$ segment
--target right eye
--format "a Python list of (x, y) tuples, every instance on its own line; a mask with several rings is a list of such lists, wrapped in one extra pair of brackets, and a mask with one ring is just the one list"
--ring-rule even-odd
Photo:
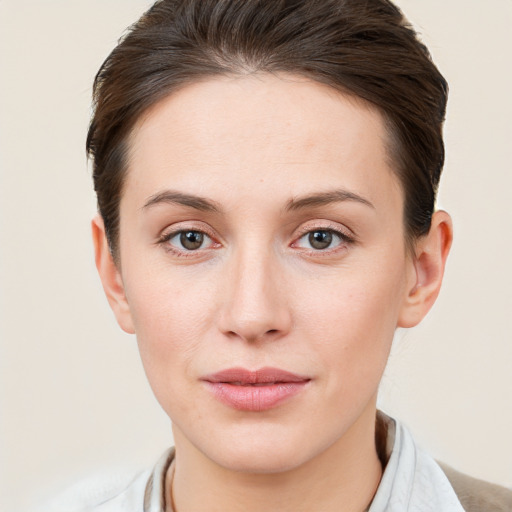
[(172, 250), (178, 252), (188, 252), (195, 251), (206, 248), (214, 243), (212, 239), (204, 232), (196, 230), (180, 230), (164, 236), (160, 242), (170, 245)]

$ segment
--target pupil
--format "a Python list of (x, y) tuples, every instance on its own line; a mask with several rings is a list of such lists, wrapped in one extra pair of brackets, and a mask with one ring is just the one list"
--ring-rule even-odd
[(190, 232), (185, 232), (181, 233), (180, 237), (180, 241), (183, 246), (187, 249), (192, 250), (196, 250), (201, 247), (204, 237), (202, 233), (193, 231), (188, 231)]
[(332, 233), (325, 231), (314, 231), (309, 234), (309, 241), (312, 247), (316, 249), (324, 249), (330, 246), (332, 242)]

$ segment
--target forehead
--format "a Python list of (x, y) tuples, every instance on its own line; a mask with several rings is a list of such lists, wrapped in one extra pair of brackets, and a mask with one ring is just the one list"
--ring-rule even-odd
[(342, 184), (356, 192), (362, 190), (376, 200), (385, 188), (400, 189), (390, 166), (387, 150), (387, 132), (383, 118), (377, 110), (362, 100), (339, 92), (325, 85), (294, 75), (262, 75), (237, 77), (220, 77), (191, 84), (172, 94), (148, 110), (135, 126), (130, 136), (127, 185), (137, 192), (141, 201), (161, 187), (184, 187), (203, 194), (206, 186), (217, 183), (221, 192), (225, 187), (252, 196), (258, 194), (258, 183), (272, 183), (275, 188), (292, 194), (302, 194), (312, 187), (327, 188)]

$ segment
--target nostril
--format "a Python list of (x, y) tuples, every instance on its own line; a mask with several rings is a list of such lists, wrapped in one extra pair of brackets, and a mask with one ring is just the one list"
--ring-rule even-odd
[(253, 341), (261, 340), (267, 338), (272, 339), (281, 332), (279, 329), (272, 329), (265, 331), (263, 335), (258, 335), (255, 333), (246, 333), (243, 335), (238, 334), (237, 332), (232, 330), (227, 332), (226, 331), (226, 335), (231, 338), (242, 338)]

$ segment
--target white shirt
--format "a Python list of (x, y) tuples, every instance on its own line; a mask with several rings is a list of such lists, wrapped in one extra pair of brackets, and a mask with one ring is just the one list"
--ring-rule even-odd
[[(368, 512), (465, 512), (443, 471), (433, 459), (416, 445), (411, 435), (405, 427), (396, 421), (388, 419), (391, 434), (388, 438), (388, 443), (392, 444), (391, 453), (375, 496)], [(130, 479), (112, 479), (102, 478), (100, 482), (88, 481), (72, 488), (49, 508), (44, 509), (49, 512), (163, 512), (165, 508), (165, 481), (167, 472), (173, 469), (174, 449), (172, 448), (163, 454), (153, 469), (141, 473)]]

